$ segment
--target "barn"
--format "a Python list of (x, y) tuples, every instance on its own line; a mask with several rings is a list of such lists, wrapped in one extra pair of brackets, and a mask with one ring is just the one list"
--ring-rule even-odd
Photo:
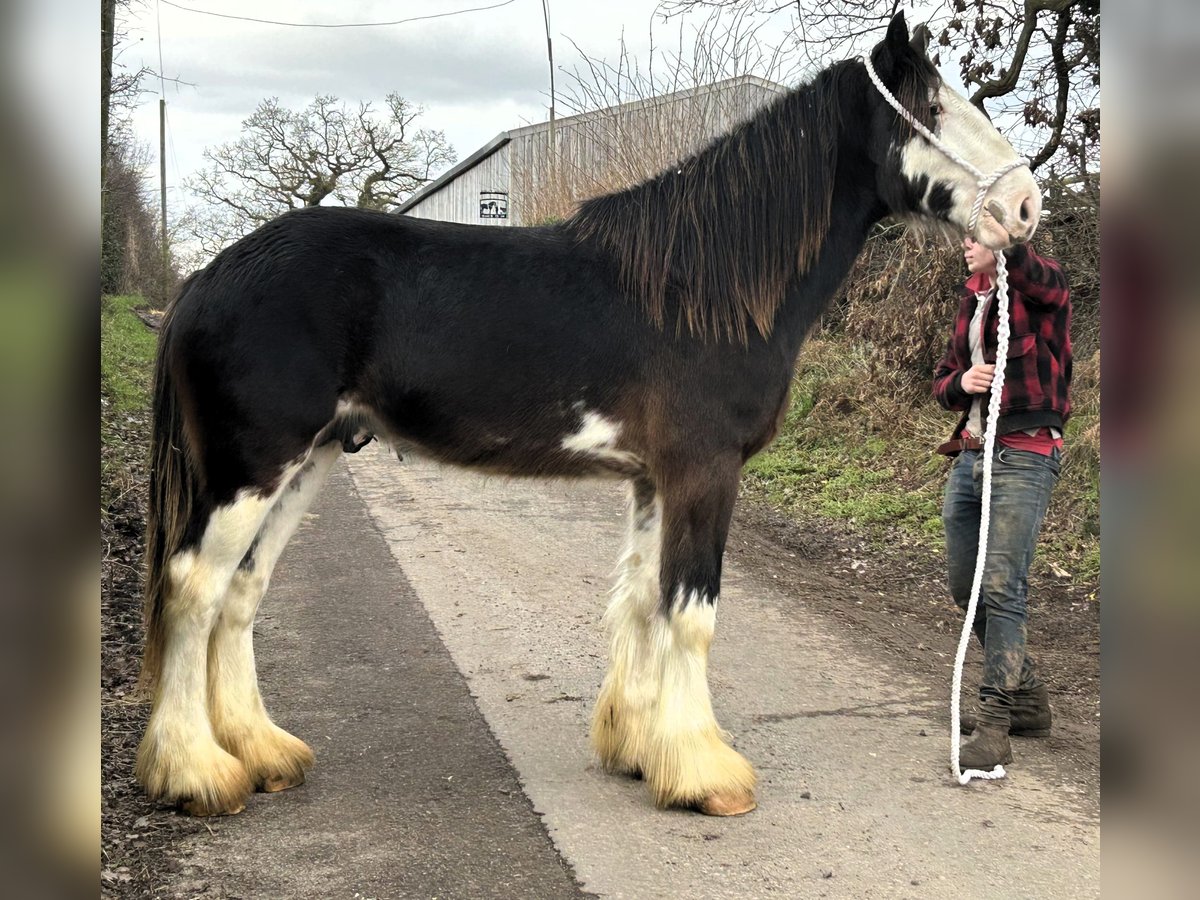
[(784, 92), (784, 86), (749, 74), (698, 87), (677, 91), (567, 117), (505, 131), (435, 179), (398, 207), (399, 213), (422, 218), (497, 226), (531, 224), (562, 218), (581, 199), (638, 182), (695, 151)]

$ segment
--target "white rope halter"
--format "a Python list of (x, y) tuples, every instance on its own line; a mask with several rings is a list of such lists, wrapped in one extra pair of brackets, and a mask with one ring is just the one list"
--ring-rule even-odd
[(988, 192), (1000, 179), (1015, 169), (1028, 166), (1028, 161), (1018, 158), (1001, 167), (990, 175), (986, 175), (973, 164), (954, 151), (924, 125), (889, 92), (876, 72), (868, 56), (862, 56), (862, 61), (871, 80), (884, 98), (912, 128), (920, 134), (933, 146), (949, 159), (972, 174), (976, 179), (979, 190), (973, 206), (968, 225), (968, 232), (974, 232)]
[[(990, 518), (992, 464), (1010, 333), (1006, 261), (1002, 251), (995, 251), (997, 271), (995, 284), (998, 302), (997, 364), (990, 391), (983, 449), (983, 478), (982, 505), (977, 558), (970, 599), (956, 654), (951, 696), (951, 768), (959, 784), (964, 785), (974, 778), (997, 779), (1005, 777), (1004, 766), (998, 765), (990, 772), (974, 769), (960, 770), (960, 707), (962, 672), (970, 636), (977, 609), (986, 557)], [(956, 153), (919, 121), (886, 89), (867, 56), (863, 56), (862, 61), (871, 80), (884, 98), (912, 127), (945, 156), (975, 176), (979, 190), (972, 209), (967, 231), (974, 232), (988, 192), (1005, 175), (1018, 168), (1029, 166), (1026, 161), (1019, 158), (986, 175), (973, 164)]]

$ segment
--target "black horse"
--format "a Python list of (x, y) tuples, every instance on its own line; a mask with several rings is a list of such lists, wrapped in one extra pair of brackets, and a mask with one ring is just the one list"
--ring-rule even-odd
[[(569, 221), (547, 227), (503, 228), (449, 224), (336, 207), (289, 212), (233, 245), (186, 283), (163, 323), (155, 380), (144, 677), (154, 690), (154, 709), (138, 755), (137, 773), (149, 794), (197, 814), (236, 813), (254, 788), (271, 791), (300, 784), (313, 757), (306, 744), (271, 723), (258, 692), (251, 625), (276, 560), (335, 459), (376, 435), (451, 464), (522, 476), (616, 476), (632, 484), (629, 538), (610, 608), (611, 661), (594, 714), (592, 739), (607, 770), (642, 774), (658, 803), (732, 815), (754, 808), (754, 770), (725, 740), (712, 712), (706, 677), (726, 536), (743, 463), (772, 440), (786, 407), (792, 370), (804, 336), (846, 275), (873, 224), (888, 214), (962, 233), (969, 223), (977, 182), (905, 124), (871, 82), (861, 59), (835, 63), (693, 157), (631, 189), (586, 201)], [(870, 59), (891, 93), (951, 149), (985, 172), (1017, 158), (980, 112), (945, 87), (925, 53), (925, 29), (912, 41), (899, 15)], [(1030, 236), (1041, 202), (1029, 170), (1019, 168), (997, 182), (975, 236), (996, 249)]]

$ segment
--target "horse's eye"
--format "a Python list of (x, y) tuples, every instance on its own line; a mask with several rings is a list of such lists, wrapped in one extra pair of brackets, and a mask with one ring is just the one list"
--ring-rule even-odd
[(941, 115), (942, 111), (941, 104), (935, 101), (930, 104), (929, 110), (932, 118), (937, 119)]

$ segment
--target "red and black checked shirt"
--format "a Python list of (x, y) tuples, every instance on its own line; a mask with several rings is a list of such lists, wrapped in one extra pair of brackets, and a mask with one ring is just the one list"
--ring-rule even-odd
[[(1034, 252), (1025, 243), (1006, 251), (1010, 304), (1010, 338), (997, 434), (1046, 426), (1062, 428), (1070, 413), (1069, 389), (1072, 367), (1070, 331), (1071, 309), (1068, 282), (1059, 264)], [(971, 367), (968, 327), (976, 307), (975, 287), (979, 286), (974, 278), (964, 286), (953, 333), (945, 354), (934, 370), (933, 395), (944, 408), (964, 412), (952, 436), (961, 437), (973, 397), (961, 388), (962, 377)], [(997, 344), (998, 308), (994, 295), (988, 302), (984, 320), (984, 356), (987, 363), (994, 364)]]

